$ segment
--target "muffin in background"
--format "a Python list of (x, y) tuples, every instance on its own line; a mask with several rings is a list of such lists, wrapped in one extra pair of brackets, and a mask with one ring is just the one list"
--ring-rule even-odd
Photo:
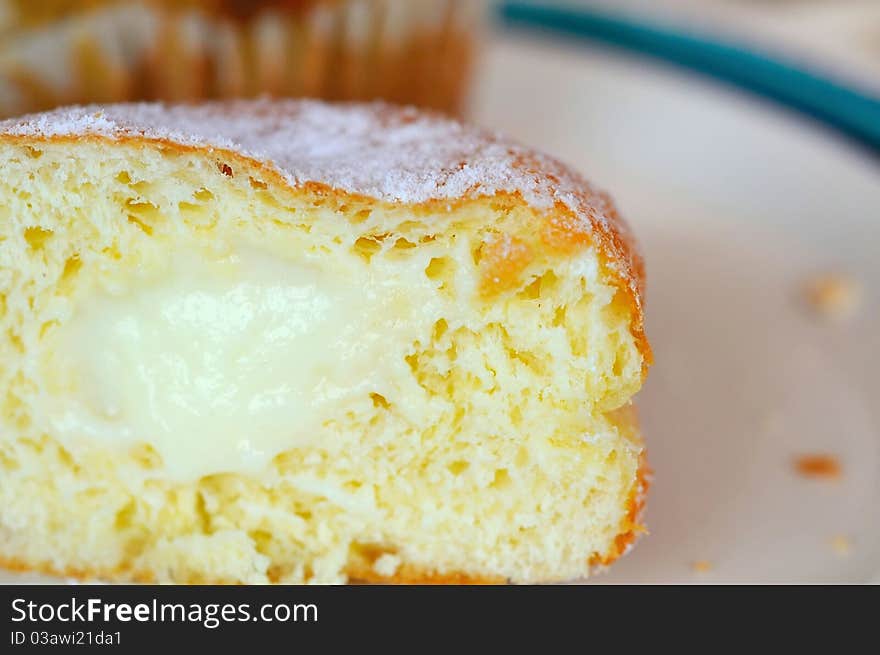
[(335, 100), (363, 100), (379, 98), (402, 104), (412, 104), (458, 115), (463, 108), (478, 29), (487, 3), (483, 0), (111, 0), (28, 2), (22, 0), (0, 0), (0, 115), (12, 115), (66, 104), (131, 100), (194, 101), (209, 98), (251, 97), (259, 95), (312, 97)]
[(35, 27), (49, 23), (80, 13), (87, 12), (96, 8), (116, 4), (122, 4), (120, 0), (0, 0), (0, 35), (10, 30)]

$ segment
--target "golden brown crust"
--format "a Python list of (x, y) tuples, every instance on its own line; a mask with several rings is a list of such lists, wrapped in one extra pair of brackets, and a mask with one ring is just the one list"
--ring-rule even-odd
[[(646, 527), (641, 523), (653, 474), (647, 458), (647, 451), (643, 448), (640, 453), (638, 470), (636, 476), (636, 480), (631, 490), (627, 503), (628, 511), (621, 525), (619, 532), (612, 550), (593, 561), (591, 557), (591, 563), (599, 563), (604, 566), (609, 565), (629, 550), (640, 535), (646, 533)], [(626, 437), (632, 441), (641, 444), (642, 440), (638, 411), (636, 405), (631, 403), (616, 410), (617, 422)]]
[(15, 573), (25, 573), (36, 574), (54, 577), (84, 581), (101, 579), (102, 580), (123, 580), (146, 584), (155, 583), (155, 578), (150, 572), (132, 572), (126, 568), (108, 569), (91, 569), (72, 567), (58, 567), (48, 562), (27, 562), (19, 558), (7, 558), (0, 556), (0, 568)]
[[(0, 123), (0, 141), (29, 144), (90, 142), (155, 146), (177, 153), (200, 153), (213, 156), (229, 175), (241, 171), (293, 193), (310, 193), (341, 206), (352, 203), (405, 204), (417, 212), (431, 211), (441, 215), (462, 204), (491, 198), (495, 203), (533, 207), (541, 218), (525, 242), (522, 235), (501, 235), (515, 246), (494, 253), (487, 274), (489, 288), (503, 288), (514, 282), (537, 246), (556, 256), (574, 257), (592, 245), (631, 311), (631, 330), (643, 358), (643, 378), (653, 358), (644, 330), (645, 266), (633, 234), (607, 194), (595, 190), (579, 174), (558, 161), (494, 135), (452, 122), (430, 113), (378, 104), (323, 105), (319, 103), (267, 102), (212, 103), (201, 107), (117, 105), (81, 109), (75, 120), (83, 121), (82, 111), (89, 109), (102, 119), (114, 113), (112, 128), (87, 129), (78, 124), (67, 134), (53, 128), (52, 121), (74, 120), (62, 111)], [(321, 134), (303, 137), (293, 132), (289, 150), (267, 150), (266, 130), (282, 130), (312, 113), (340, 119), (349, 113), (376, 133), (371, 140), (360, 133), (352, 135), (356, 144), (348, 152), (341, 141), (344, 174), (338, 174), (326, 161), (311, 168), (302, 155)], [(222, 133), (224, 124), (249, 119), (253, 127), (236, 134), (233, 147), (198, 136), (177, 137), (187, 129), (197, 129), (200, 119)], [(389, 189), (383, 160), (397, 156), (404, 183)], [(400, 147), (413, 152), (396, 155), (377, 140), (382, 134), (406, 136)], [(435, 143), (440, 154), (426, 157), (422, 149)], [(166, 119), (164, 129), (149, 122)], [(340, 138), (331, 131), (326, 138)], [(450, 187), (461, 191), (451, 196)]]
[[(350, 578), (350, 584), (402, 584), (447, 585), (455, 584), (488, 585), (503, 584), (507, 582), (504, 578), (456, 573), (443, 574), (421, 570), (416, 567), (405, 565), (392, 577), (377, 576), (369, 567), (349, 566), (347, 572)], [(19, 558), (0, 558), (0, 568), (13, 573), (34, 574), (80, 581), (98, 580), (117, 581), (129, 581), (141, 584), (153, 584), (157, 581), (151, 572), (133, 572), (124, 568), (108, 570), (67, 567), (61, 568), (48, 563), (37, 563), (27, 562)], [(228, 582), (220, 580), (192, 579), (180, 584), (227, 584)]]
[(500, 585), (508, 582), (504, 577), (484, 576), (476, 574), (467, 574), (458, 572), (440, 573), (423, 569), (410, 565), (403, 565), (391, 576), (383, 576), (376, 573), (370, 566), (348, 566), (347, 573), (351, 584), (380, 584), (403, 585)]
[(637, 479), (634, 485), (627, 503), (628, 511), (612, 548), (609, 552), (602, 554), (595, 554), (590, 557), (590, 565), (608, 566), (628, 551), (640, 535), (647, 532), (641, 522), (652, 475), (652, 471), (647, 462), (646, 454), (643, 450), (640, 460), (640, 464), (637, 474)]
[[(348, 564), (346, 571), (351, 584), (369, 583), (384, 584), (443, 585), (449, 584), (464, 585), (489, 585), (506, 584), (507, 580), (502, 577), (458, 572), (439, 572), (404, 564), (391, 576), (380, 575), (373, 569), (371, 560), (365, 559)], [(590, 555), (589, 566), (608, 566), (629, 550), (639, 535), (646, 532), (641, 520), (652, 473), (643, 450), (637, 476), (627, 503), (628, 510), (612, 547), (607, 553)], [(22, 559), (0, 557), (0, 568), (19, 573), (32, 573), (84, 581), (97, 579), (110, 580), (124, 580), (147, 584), (155, 582), (155, 576), (149, 571), (132, 572), (130, 568), (124, 567), (108, 570), (77, 568), (60, 568), (46, 562), (26, 562)], [(187, 584), (223, 584), (226, 582), (216, 580), (192, 579)]]
[[(643, 372), (651, 362), (651, 351), (644, 334), (643, 315), (644, 265), (632, 235), (607, 196), (597, 193), (574, 172), (555, 161), (520, 148), (514, 163), (518, 174), (530, 177), (544, 193), (564, 195), (566, 201), (558, 200), (548, 209), (539, 212), (541, 222), (535, 229), (536, 243), (560, 256), (574, 256), (590, 245), (596, 249), (604, 265), (615, 277), (619, 291), (631, 308), (631, 328), (644, 359)], [(173, 138), (122, 131), (111, 135), (96, 133), (49, 134), (37, 132), (10, 133), (8, 123), (0, 127), (0, 141), (33, 146), (43, 143), (77, 143), (88, 142), (109, 145), (123, 144), (162, 148), (175, 153), (198, 153), (216, 158), (218, 175), (232, 176), (244, 174), (292, 193), (313, 195), (342, 206), (353, 203), (394, 204), (388, 200), (340, 188), (320, 179), (309, 179), (293, 184), (288, 176), (268, 159), (259, 159), (232, 148), (196, 143), (184, 143)], [(651, 473), (644, 458), (628, 502), (628, 510), (612, 549), (606, 553), (590, 555), (590, 565), (607, 565), (622, 555), (644, 529), (639, 522)], [(348, 573), (353, 578), (371, 582), (426, 584), (456, 583), (467, 584), (502, 583), (502, 579), (458, 572), (440, 573), (405, 565), (391, 577), (380, 576), (368, 566), (352, 565)], [(519, 275), (531, 256), (530, 246), (511, 236), (509, 246), (491, 246), (489, 252), (491, 284), (504, 284), (509, 277)], [(11, 569), (80, 578), (134, 579), (140, 581), (150, 581), (154, 578), (148, 573), (120, 569), (111, 571), (71, 569), (57, 570), (50, 564), (0, 559), (0, 566)], [(407, 204), (415, 212), (448, 212), (451, 208), (467, 203), (484, 201), (488, 197), (473, 188), (456, 198), (442, 197), (430, 198)], [(494, 201), (533, 206), (523, 190), (496, 190), (490, 194)], [(400, 118), (400, 111), (386, 106), (386, 121)]]
[[(384, 576), (376, 572), (368, 562), (348, 566), (347, 572), (352, 582), (359, 583), (434, 585), (451, 584), (478, 585), (495, 585), (508, 583), (505, 578), (457, 572), (442, 573), (419, 568), (411, 565), (403, 565), (391, 576)], [(643, 451), (641, 458), (636, 480), (627, 503), (628, 511), (621, 524), (620, 531), (609, 551), (602, 554), (595, 553), (588, 558), (590, 566), (604, 567), (611, 564), (628, 551), (639, 536), (645, 532), (645, 527), (640, 523), (652, 472)]]

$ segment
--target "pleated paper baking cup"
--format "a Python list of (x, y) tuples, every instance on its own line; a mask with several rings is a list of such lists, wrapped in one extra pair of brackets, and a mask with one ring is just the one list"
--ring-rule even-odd
[(74, 103), (143, 100), (189, 101), (262, 95), (351, 100), (382, 99), (436, 109), (459, 114), (466, 98), (467, 83), (486, 3), (481, 0), (341, 0), (234, 2), (216, 0), (112, 2), (82, 2), (80, 10), (61, 0), (29, 13), (24, 2), (0, 1), (0, 31), (5, 35), (0, 50), (0, 114), (8, 115)]

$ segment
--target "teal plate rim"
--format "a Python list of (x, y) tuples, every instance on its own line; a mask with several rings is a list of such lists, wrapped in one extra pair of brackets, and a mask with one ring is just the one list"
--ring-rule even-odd
[(503, 25), (537, 30), (580, 40), (603, 43), (664, 61), (727, 83), (792, 109), (842, 133), (875, 153), (880, 155), (880, 99), (860, 90), (800, 67), (795, 63), (728, 41), (689, 30), (685, 32), (635, 17), (588, 8), (574, 8), (514, 0), (507, 0), (498, 4), (497, 15)]

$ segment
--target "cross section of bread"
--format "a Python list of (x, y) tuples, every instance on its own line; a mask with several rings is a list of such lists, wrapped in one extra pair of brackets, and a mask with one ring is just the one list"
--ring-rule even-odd
[(308, 101), (249, 101), (199, 106), (115, 105), (72, 108), (0, 123), (0, 442), (0, 560), (6, 567), (112, 580), (224, 583), (386, 581), (415, 582), (532, 582), (577, 579), (620, 556), (637, 534), (648, 469), (631, 401), (652, 359), (643, 330), (643, 265), (628, 230), (607, 197), (561, 163), (499, 136), (418, 111), (379, 104), (332, 105)]

